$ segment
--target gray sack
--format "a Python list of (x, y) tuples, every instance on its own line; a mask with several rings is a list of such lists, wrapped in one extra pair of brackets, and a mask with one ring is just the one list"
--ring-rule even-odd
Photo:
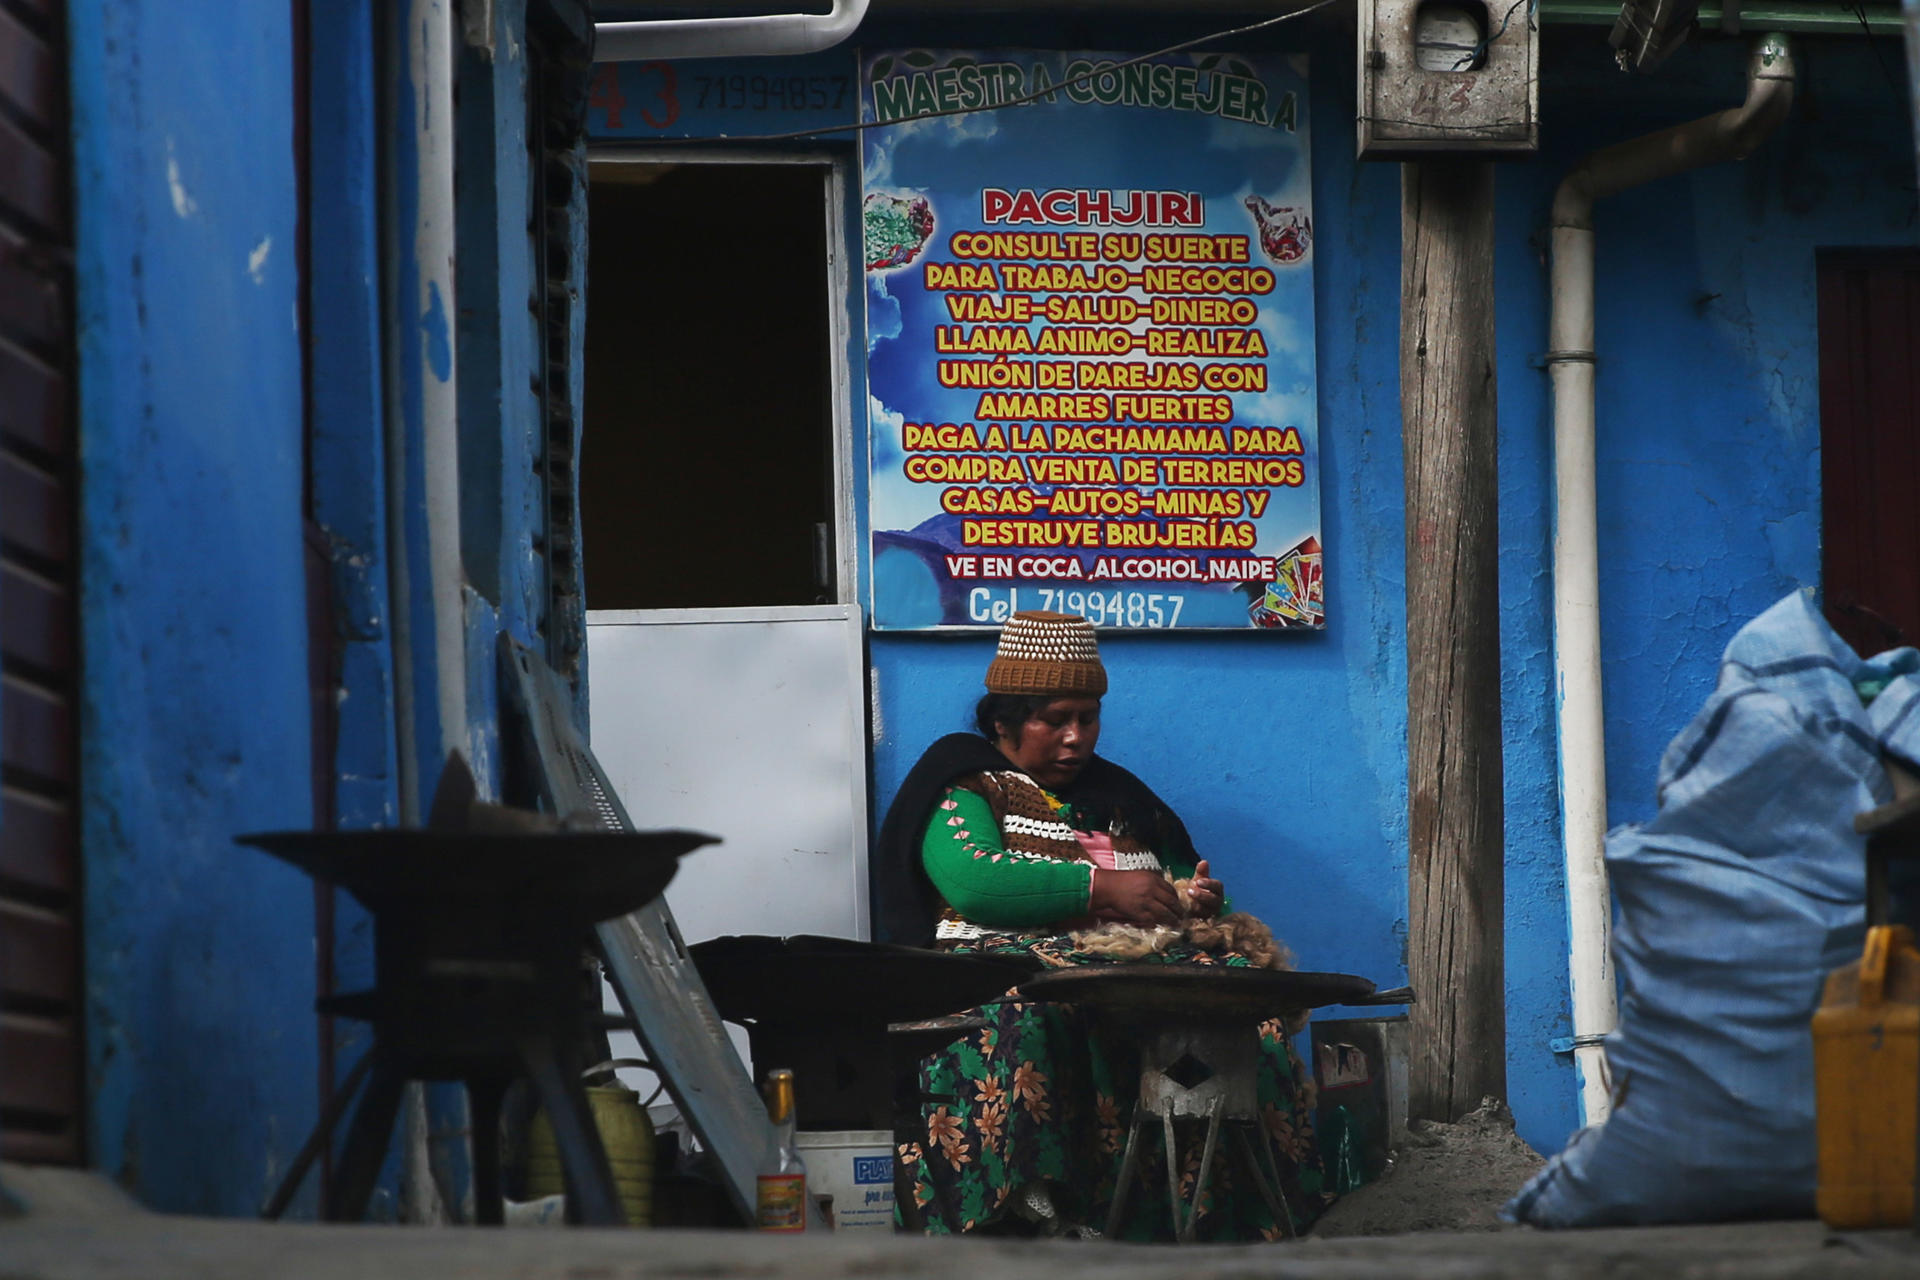
[(1796, 591), (1741, 629), (1724, 653), (1718, 688), (1661, 759), (1655, 819), (1609, 833), (1606, 858), (1616, 910), (1612, 952), (1621, 988), (1620, 1024), (1605, 1042), (1615, 1102), (1610, 1120), (1581, 1130), (1506, 1206), (1504, 1217), (1544, 1228), (1809, 1215), (1815, 1187), (1814, 1083), (1810, 1023), (1826, 973), (1858, 958), (1863, 938), (1864, 851), (1851, 825), (1854, 814), (1891, 799), (1880, 752), (1920, 761), (1920, 651), (1901, 648), (1864, 662), (1830, 629), (1807, 594)]

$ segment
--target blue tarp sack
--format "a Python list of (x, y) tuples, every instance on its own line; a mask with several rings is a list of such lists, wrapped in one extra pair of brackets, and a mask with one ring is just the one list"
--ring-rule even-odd
[(1863, 939), (1864, 844), (1851, 828), (1854, 815), (1892, 798), (1880, 754), (1920, 758), (1920, 652), (1903, 648), (1864, 662), (1831, 630), (1807, 595), (1796, 591), (1743, 628), (1725, 651), (1717, 690), (1661, 758), (1655, 819), (1609, 833), (1606, 858), (1616, 910), (1612, 953), (1621, 988), (1620, 1024), (1605, 1041), (1614, 1105), (1608, 1121), (1582, 1130), (1505, 1206), (1504, 1217), (1544, 1228), (1811, 1215), (1817, 1173), (1811, 1019), (1827, 972), (1858, 959)]

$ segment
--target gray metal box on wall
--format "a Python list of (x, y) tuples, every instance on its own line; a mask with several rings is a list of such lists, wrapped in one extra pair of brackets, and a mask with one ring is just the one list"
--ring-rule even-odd
[(1529, 0), (1360, 0), (1358, 150), (1362, 158), (1392, 158), (1435, 153), (1530, 153), (1538, 147), (1538, 34)]

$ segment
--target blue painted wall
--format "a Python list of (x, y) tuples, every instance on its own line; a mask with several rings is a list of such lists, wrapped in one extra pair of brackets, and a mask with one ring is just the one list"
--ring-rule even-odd
[[(1799, 41), (1802, 99), (1788, 127), (1751, 160), (1668, 181), (1601, 203), (1598, 219), (1599, 460), (1610, 806), (1614, 823), (1649, 817), (1657, 759), (1713, 686), (1718, 654), (1738, 626), (1794, 586), (1819, 582), (1819, 510), (1814, 248), (1916, 242), (1904, 84), (1893, 85), (1863, 40)], [(1322, 636), (1110, 636), (1102, 645), (1113, 679), (1102, 746), (1179, 805), (1242, 907), (1266, 917), (1309, 965), (1401, 981), (1406, 912), (1404, 519), (1397, 379), (1399, 192), (1396, 167), (1352, 159), (1352, 62), (1344, 41), (1307, 42), (1314, 61), (1316, 253), (1324, 538), (1328, 553), (1329, 625)], [(1498, 168), (1496, 300), (1501, 437), (1503, 704), (1506, 742), (1509, 1094), (1521, 1134), (1542, 1150), (1555, 1150), (1578, 1122), (1572, 1068), (1547, 1042), (1569, 1033), (1551, 637), (1552, 454), (1548, 386), (1534, 359), (1547, 348), (1544, 231), (1554, 185), (1588, 150), (1740, 102), (1746, 55), (1737, 41), (1688, 48), (1657, 81), (1632, 81), (1615, 70), (1600, 30), (1551, 30), (1543, 63), (1543, 154)], [(875, 636), (883, 730), (875, 745), (876, 792), (883, 806), (927, 739), (961, 725), (991, 648), (988, 641)]]
[[(1600, 495), (1611, 813), (1615, 823), (1648, 817), (1658, 756), (1712, 687), (1718, 654), (1739, 625), (1791, 588), (1819, 581), (1819, 511), (1814, 249), (1916, 242), (1912, 157), (1898, 51), (1846, 38), (1798, 41), (1802, 91), (1791, 122), (1750, 161), (1683, 176), (1602, 202), (1598, 212)], [(1404, 516), (1397, 371), (1400, 220), (1397, 167), (1353, 159), (1351, 35), (1280, 29), (1245, 47), (1304, 49), (1312, 56), (1318, 363), (1329, 625), (1321, 635), (1113, 635), (1102, 642), (1112, 679), (1101, 746), (1175, 802), (1242, 907), (1268, 918), (1310, 967), (1360, 971), (1387, 985), (1403, 981), (1406, 916)], [(1551, 631), (1552, 458), (1548, 385), (1536, 359), (1546, 348), (1545, 226), (1554, 186), (1589, 150), (1738, 103), (1744, 95), (1744, 45), (1722, 40), (1687, 47), (1656, 79), (1630, 79), (1615, 70), (1602, 28), (1549, 29), (1544, 40), (1541, 155), (1498, 167), (1496, 316), (1499, 351), (1503, 709), (1506, 742), (1509, 1095), (1522, 1136), (1553, 1151), (1579, 1121), (1572, 1067), (1548, 1042), (1570, 1033)], [(870, 638), (877, 690), (873, 772), (878, 813), (928, 740), (965, 725), (992, 639), (888, 634)], [(1054, 20), (869, 22), (858, 43), (1145, 49), (1204, 30), (1189, 21)]]
[[(458, 50), (460, 136), (457, 189), (459, 323), (458, 327), (463, 561), (467, 579), (468, 752), (483, 791), (497, 795), (500, 783), (499, 707), (496, 638), (502, 631), (544, 654), (549, 605), (547, 489), (539, 464), (546, 454), (546, 404), (539, 389), (547, 358), (539, 315), (528, 307), (540, 286), (540, 238), (530, 228), (545, 226), (534, 200), (565, 204), (568, 197), (536, 187), (525, 130), (537, 72), (528, 38), (527, 0), (501, 0), (493, 6), (494, 37), (491, 57), (470, 45)], [(573, 305), (574, 358), (564, 366), (564, 377), (580, 377), (583, 306)], [(576, 223), (584, 223), (584, 190), (574, 193)], [(569, 404), (582, 403), (576, 386)]]
[[(1264, 46), (1306, 50), (1312, 59), (1312, 146), (1323, 541), (1327, 550), (1328, 626), (1319, 634), (1112, 635), (1102, 645), (1113, 684), (1105, 708), (1102, 750), (1138, 772), (1180, 809), (1240, 908), (1262, 916), (1295, 949), (1303, 966), (1367, 974), (1386, 987), (1405, 981), (1407, 833), (1403, 480), (1398, 401), (1399, 179), (1397, 166), (1353, 159), (1351, 38), (1302, 37), (1283, 31)], [(1556, 1148), (1575, 1124), (1570, 1071), (1558, 1065), (1545, 1042), (1567, 1032), (1564, 891), (1558, 852), (1554, 741), (1544, 693), (1551, 679), (1549, 583), (1513, 571), (1534, 544), (1545, 547), (1546, 463), (1508, 439), (1502, 458), (1503, 503), (1524, 519), (1517, 531), (1503, 527), (1507, 688), (1540, 691), (1532, 706), (1508, 705), (1510, 1094), (1522, 1133), (1537, 1145)], [(872, 640), (882, 722), (875, 746), (875, 790), (883, 807), (926, 740), (964, 725), (991, 649), (991, 640), (883, 635)], [(1090, 41), (1073, 47), (1145, 49), (1190, 32), (1168, 26), (1116, 44), (1112, 32), (1060, 32)], [(1511, 316), (1527, 313), (1535, 272), (1518, 281), (1502, 261), (1502, 354)], [(1501, 388), (1503, 425), (1512, 381), (1530, 391), (1533, 372), (1508, 358)]]
[[(311, 894), (304, 878), (230, 844), (234, 833), (310, 824), (300, 389), (290, 10), (183, 1), (75, 0), (71, 8), (82, 382), (85, 857), (90, 1131), (93, 1159), (154, 1206), (194, 1212), (251, 1213), (302, 1138), (315, 1112)], [(1599, 209), (1601, 501), (1611, 797), (1615, 820), (1646, 817), (1658, 753), (1712, 685), (1714, 658), (1738, 624), (1792, 586), (1817, 581), (1819, 500), (1813, 249), (1915, 242), (1911, 155), (1899, 61), (1856, 40), (1801, 41), (1803, 95), (1789, 126), (1754, 158), (1619, 196)], [(1332, 621), (1320, 636), (1114, 636), (1106, 646), (1114, 681), (1104, 745), (1180, 806), (1242, 905), (1271, 919), (1308, 964), (1400, 979), (1405, 912), (1404, 602), (1397, 386), (1398, 188), (1395, 169), (1351, 160), (1351, 57), (1344, 38), (1306, 39), (1316, 67), (1314, 141), (1324, 517)], [(1657, 82), (1615, 74), (1599, 31), (1554, 32), (1547, 41), (1544, 155), (1500, 168), (1499, 316), (1511, 1094), (1524, 1136), (1551, 1149), (1574, 1123), (1571, 1069), (1546, 1044), (1567, 1029), (1548, 596), (1550, 462), (1545, 377), (1528, 363), (1545, 345), (1545, 276), (1539, 244), (1553, 185), (1585, 150), (1738, 101), (1742, 53), (1725, 42), (1684, 51)], [(338, 168), (315, 244), (339, 270), (316, 295), (314, 507), (338, 542), (347, 670), (336, 802), (343, 822), (390, 821), (396, 805), (385, 634), (384, 539), (371, 118), (317, 120), (316, 145)], [(987, 638), (876, 637), (875, 799), (882, 808), (920, 746), (962, 723), (990, 648)], [(478, 542), (500, 556), (470, 601), (473, 688), (485, 738), (493, 630), (524, 631), (537, 613), (537, 576), (514, 518)], [(873, 42), (1143, 47), (1193, 29), (1066, 22), (879, 29)], [(370, 87), (375, 14), (359, 2), (316, 24), (315, 95), (350, 103)], [(465, 424), (494, 433), (499, 457), (520, 457), (530, 422), (503, 399)], [(495, 296), (513, 297), (528, 278), (507, 218), (493, 238)], [(506, 306), (489, 343), (507, 368), (532, 358), (531, 338)], [(493, 67), (496, 108), (509, 113), (521, 73), (508, 60)], [(501, 477), (502, 509), (525, 512), (529, 496)], [(502, 147), (499, 191), (521, 180)]]
[(306, 827), (311, 821), (302, 521), (301, 348), (298, 329), (291, 6), (234, 6), (209, 0), (75, 0), (70, 7), (77, 207), (83, 548), (82, 574), (85, 927), (91, 1159), (150, 1204), (175, 1211), (252, 1213), (303, 1138), (316, 1112), (312, 895), (306, 877), (231, 843), (236, 832)]
[[(1598, 483), (1609, 818), (1615, 824), (1650, 818), (1659, 756), (1713, 689), (1719, 655), (1738, 627), (1793, 588), (1820, 585), (1820, 509), (1815, 250), (1824, 248), (1917, 243), (1906, 90), (1894, 42), (1795, 37), (1799, 93), (1788, 123), (1747, 161), (1700, 170), (1603, 200), (1596, 209)], [(1539, 1146), (1557, 1145), (1550, 1118), (1572, 1087), (1567, 1067), (1533, 1069), (1543, 1037), (1566, 1033), (1563, 953), (1552, 942), (1560, 923), (1551, 654), (1551, 426), (1545, 375), (1531, 365), (1547, 345), (1544, 230), (1555, 184), (1589, 150), (1739, 103), (1744, 93), (1744, 42), (1691, 43), (1650, 82), (1621, 76), (1598, 32), (1551, 30), (1545, 48), (1542, 112), (1547, 148), (1540, 161), (1500, 169), (1499, 307), (1505, 717), (1507, 721), (1509, 930), (1538, 944), (1509, 948), (1510, 1081), (1523, 1134)]]
[[(1814, 256), (1816, 248), (1919, 244), (1905, 82), (1894, 42), (1796, 39), (1799, 88), (1789, 122), (1750, 159), (1624, 193), (1597, 206), (1598, 463), (1610, 816), (1615, 823), (1650, 817), (1658, 753), (1712, 689), (1719, 653), (1736, 628), (1794, 587), (1818, 585), (1820, 561), (1819, 418)], [(1567, 51), (1549, 108), (1559, 104), (1567, 155), (1740, 100), (1745, 54), (1736, 43), (1682, 49), (1661, 79), (1672, 79), (1658, 112), (1621, 88), (1599, 48)], [(1515, 182), (1506, 191), (1514, 213), (1539, 227), (1552, 195), (1547, 182)], [(1544, 319), (1529, 323), (1525, 352), (1544, 348)]]
[[(545, 356), (528, 300), (535, 288), (534, 183), (526, 141), (530, 49), (524, 0), (495, 4), (495, 57), (461, 49), (462, 116), (433, 127), (460, 133), (460, 313), (432, 328), (412, 308), (415, 123), (406, 69), (406, 3), (363, 0), (242, 8), (196, 0), (74, 0), (71, 10), (81, 372), (84, 831), (90, 1158), (158, 1209), (254, 1214), (313, 1125), (323, 1051), (341, 1076), (365, 1047), (365, 1029), (345, 1021), (324, 1049), (315, 1030), (315, 898), (307, 877), (232, 843), (244, 831), (393, 825), (429, 795), (442, 767), (420, 483), (422, 380), (451, 376), (452, 340), (462, 348), (462, 459), (468, 481), (465, 667), (470, 719), (459, 730), (486, 793), (498, 787), (497, 633), (535, 643), (548, 618), (544, 491), (532, 469), (549, 425), (531, 378)], [(326, 561), (335, 721), (331, 759), (312, 760), (305, 508)], [(358, 989), (372, 976), (369, 918), (341, 895), (332, 937), (335, 989)], [(435, 1167), (458, 1195), (465, 1139), (464, 1104), (434, 1098)], [(396, 732), (395, 604), (413, 615), (414, 737)], [(304, 61), (310, 171), (304, 211), (296, 173), (296, 49)], [(301, 333), (302, 217), (310, 255), (307, 340)], [(327, 814), (313, 812), (314, 768), (332, 777)], [(549, 196), (581, 222), (584, 191)], [(315, 1210), (312, 1178), (293, 1215)], [(564, 369), (579, 404), (578, 360)]]

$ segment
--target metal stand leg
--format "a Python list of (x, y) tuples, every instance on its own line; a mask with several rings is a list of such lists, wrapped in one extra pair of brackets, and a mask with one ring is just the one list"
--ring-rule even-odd
[(369, 1051), (356, 1064), (328, 1099), (306, 1143), (297, 1155), (271, 1198), (260, 1212), (265, 1220), (277, 1220), (289, 1205), (306, 1174), (320, 1153), (331, 1140), (334, 1129), (371, 1068), (373, 1054)]
[(577, 1071), (568, 1069), (552, 1036), (540, 1035), (524, 1039), (519, 1047), (530, 1078), (553, 1127), (567, 1189), (567, 1219), (594, 1226), (618, 1226), (627, 1223), (615, 1191), (611, 1168), (589, 1108)]
[(1172, 1103), (1169, 1099), (1165, 1104), (1162, 1114), (1169, 1200), (1173, 1226), (1177, 1235), (1181, 1226), (1181, 1212), (1182, 1198), (1179, 1192), (1179, 1148), (1173, 1116)]
[[(1255, 1124), (1234, 1124), (1232, 1134), (1242, 1162), (1277, 1224), (1284, 1224), (1287, 1238), (1296, 1238), (1300, 1232), (1280, 1189), (1280, 1177), (1277, 1164), (1273, 1164), (1271, 1181), (1260, 1161), (1259, 1151), (1267, 1146), (1265, 1135), (1260, 1133)], [(1267, 1150), (1268, 1162), (1272, 1161), (1271, 1151)]]
[(501, 1182), (500, 1147), (500, 1125), (502, 1106), (508, 1082), (498, 1078), (467, 1081), (471, 1135), (476, 1225), (498, 1226), (504, 1223), (504, 1203)]
[(327, 1218), (331, 1221), (356, 1222), (364, 1219), (372, 1191), (387, 1153), (406, 1082), (404, 1072), (384, 1056), (373, 1063), (371, 1078), (356, 1110), (337, 1169)]
[(1200, 1204), (1210, 1180), (1221, 1126), (1224, 1098), (1216, 1097), (1209, 1108), (1208, 1123), (1201, 1162), (1197, 1172), (1191, 1203), (1187, 1210), (1184, 1224), (1180, 1218), (1181, 1208), (1179, 1198), (1175, 1197), (1173, 1207), (1176, 1238), (1181, 1243), (1190, 1243), (1195, 1237)]
[(1106, 1225), (1105, 1239), (1116, 1240), (1123, 1221), (1125, 1209), (1137, 1172), (1142, 1132), (1147, 1113), (1145, 1108), (1136, 1104)]

